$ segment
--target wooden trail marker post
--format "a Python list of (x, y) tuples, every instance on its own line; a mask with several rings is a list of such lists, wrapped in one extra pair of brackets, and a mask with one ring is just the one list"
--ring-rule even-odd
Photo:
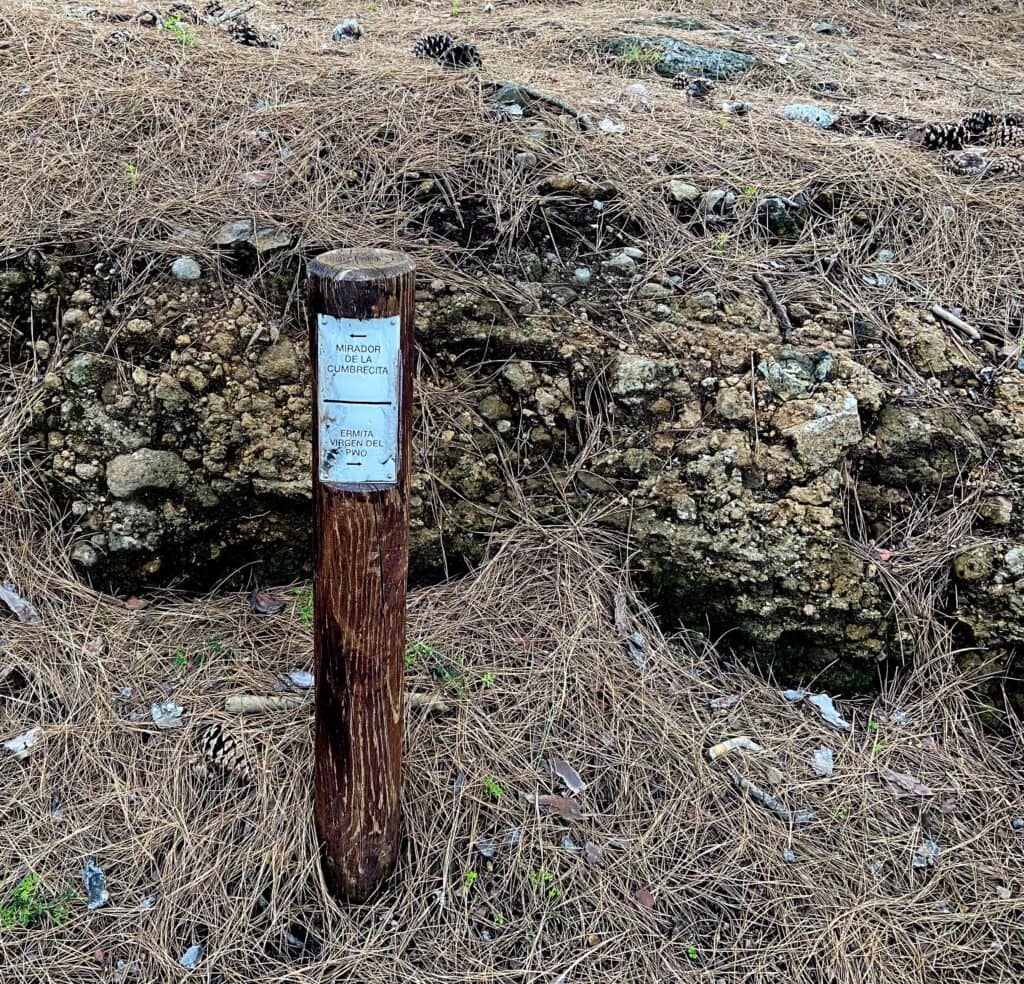
[(323, 253), (307, 265), (315, 418), (313, 430), (315, 743), (314, 750), (315, 819), (323, 848), (324, 875), (332, 894), (353, 901), (366, 899), (394, 867), (399, 846), (403, 683), (408, 552), (408, 516), (414, 315), (414, 263), (402, 253), (372, 249), (350, 249)]

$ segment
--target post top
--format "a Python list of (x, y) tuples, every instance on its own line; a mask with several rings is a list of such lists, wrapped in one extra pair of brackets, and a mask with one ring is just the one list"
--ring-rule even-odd
[(334, 250), (320, 254), (310, 261), (308, 267), (308, 277), (320, 277), (336, 282), (355, 282), (377, 280), (399, 277), (414, 272), (415, 265), (411, 257), (398, 251), (373, 248), (350, 248)]

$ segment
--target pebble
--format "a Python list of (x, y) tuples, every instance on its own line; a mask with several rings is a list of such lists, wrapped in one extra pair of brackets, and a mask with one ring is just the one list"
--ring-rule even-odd
[(810, 104), (797, 103), (784, 106), (780, 108), (779, 113), (785, 118), (793, 121), (806, 123), (821, 129), (828, 129), (835, 125), (837, 118), (833, 113), (821, 107)]
[(701, 192), (699, 188), (688, 182), (678, 179), (673, 179), (668, 182), (668, 191), (670, 196), (674, 201), (679, 202), (695, 201), (700, 198)]
[(577, 284), (584, 286), (590, 283), (592, 277), (592, 273), (590, 269), (586, 267), (578, 267), (574, 272), (574, 278)]
[(363, 30), (358, 21), (354, 18), (348, 18), (343, 21), (334, 27), (331, 33), (331, 40), (335, 42), (359, 41), (363, 35)]
[(187, 969), (194, 969), (198, 964), (203, 954), (203, 947), (199, 945), (193, 945), (186, 950), (179, 958), (179, 964)]
[(625, 275), (633, 275), (636, 265), (635, 260), (624, 251), (610, 260), (606, 261), (603, 265), (608, 270)]
[(180, 281), (193, 281), (198, 280), (201, 276), (201, 269), (197, 261), (193, 258), (189, 256), (183, 256), (178, 258), (172, 263), (171, 268), (172, 275)]
[(515, 154), (514, 161), (517, 167), (527, 170), (535, 168), (538, 164), (538, 158), (536, 154), (531, 151), (524, 151)]
[(632, 247), (625, 247), (622, 251), (623, 254), (633, 259), (638, 259), (643, 258), (645, 254), (642, 248), (630, 246)]

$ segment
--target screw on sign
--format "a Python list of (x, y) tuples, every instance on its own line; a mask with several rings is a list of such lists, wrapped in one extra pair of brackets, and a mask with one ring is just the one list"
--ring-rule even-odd
[(334, 250), (316, 257), (308, 266), (308, 295), (316, 419), (313, 444), (314, 535), (315, 813), (327, 885), (335, 896), (355, 901), (367, 898), (395, 866), (399, 844), (402, 705), (408, 551), (408, 508), (415, 266), (409, 256), (381, 249)]

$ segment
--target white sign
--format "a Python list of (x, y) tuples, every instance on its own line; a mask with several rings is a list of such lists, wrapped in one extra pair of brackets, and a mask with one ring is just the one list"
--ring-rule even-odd
[(318, 361), (319, 477), (322, 482), (337, 484), (369, 484), (394, 485), (397, 481), (399, 412), (401, 395), (400, 320), (398, 316), (364, 320), (345, 319), (318, 314)]

